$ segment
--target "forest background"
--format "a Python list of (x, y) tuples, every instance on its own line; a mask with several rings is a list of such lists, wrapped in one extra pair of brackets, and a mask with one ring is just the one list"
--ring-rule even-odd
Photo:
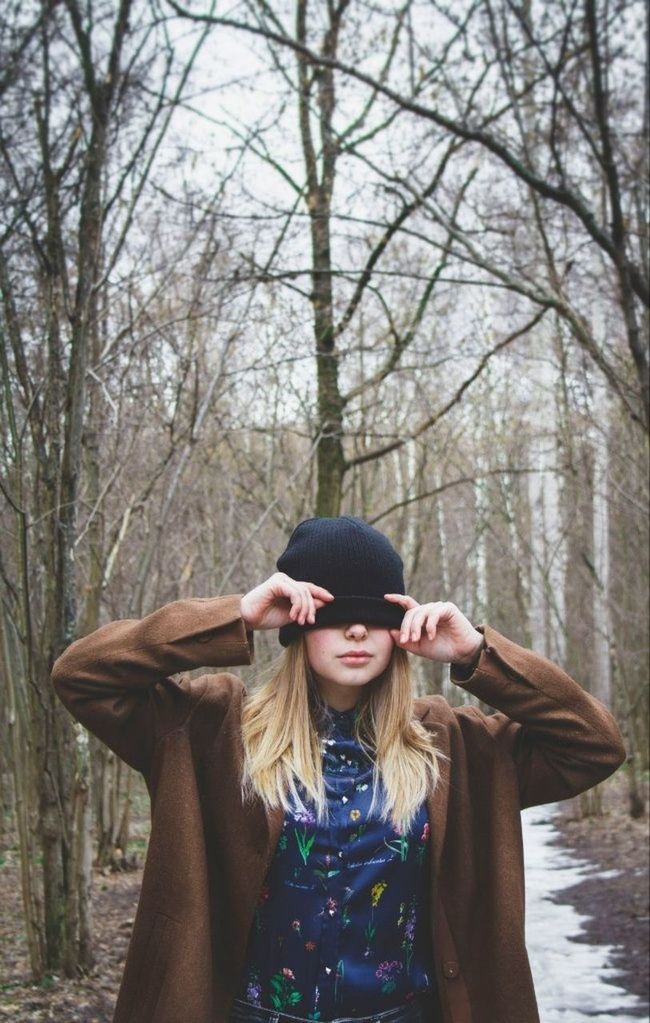
[[(0, 306), (2, 390), (0, 624), (2, 850), (14, 850), (19, 866), (27, 955), (33, 977), (88, 972), (95, 962), (91, 889), (93, 868), (127, 865), (132, 811), (143, 782), (68, 717), (48, 682), (52, 662), (73, 639), (114, 618), (139, 617), (174, 599), (244, 591), (270, 573), (295, 523), (311, 515), (358, 514), (385, 531), (404, 555), (408, 590), (417, 600), (452, 599), (466, 614), (553, 658), (614, 711), (625, 734), (627, 809), (636, 819), (646, 814), (648, 657), (648, 99), (646, 6), (638, 0), (488, 0), (376, 2), (337, 0), (100, 0), (12, 1), (0, 13)], [(444, 666), (415, 663), (419, 692), (442, 692), (453, 704), (471, 698), (451, 685)], [(274, 633), (257, 642), (257, 670), (280, 652)], [(581, 813), (600, 812), (598, 788), (580, 801)]]

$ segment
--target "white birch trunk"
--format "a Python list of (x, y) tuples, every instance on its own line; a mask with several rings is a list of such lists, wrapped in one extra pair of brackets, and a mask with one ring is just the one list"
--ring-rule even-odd
[[(434, 511), (439, 543), (441, 584), (441, 599), (445, 600), (449, 599), (451, 586), (450, 582), (449, 563), (447, 548), (447, 538), (446, 519), (443, 498), (441, 493), (436, 499)], [(451, 681), (450, 670), (450, 665), (446, 662), (442, 667), (441, 693), (453, 705), (452, 691), (457, 689)], [(436, 463), (433, 470), (435, 486), (440, 487), (442, 480), (439, 467)]]
[[(402, 527), (399, 542), (400, 553), (404, 564), (406, 589), (410, 591), (418, 539), (419, 519), (413, 506), (407, 506), (402, 516)], [(414, 491), (414, 484), (417, 474), (417, 449), (414, 441), (409, 441), (404, 447), (403, 452), (395, 451), (395, 475), (398, 486), (399, 500), (406, 500)], [(411, 662), (415, 696), (421, 696), (429, 693), (429, 680), (427, 676), (427, 663), (420, 658), (412, 657)], [(428, 597), (418, 599), (434, 599)]]
[[(591, 692), (607, 706), (611, 706), (612, 689), (610, 648), (611, 644), (611, 626), (609, 608), (609, 586), (610, 568), (609, 535), (608, 474), (608, 447), (607, 426), (604, 430), (595, 434), (593, 449), (593, 502), (592, 507), (593, 529), (593, 549), (595, 578), (593, 591), (594, 645), (592, 663), (592, 679)], [(599, 407), (605, 409), (607, 405), (604, 389), (598, 388), (595, 395)], [(608, 420), (606, 413), (601, 420), (605, 425)]]
[(550, 336), (545, 331), (539, 347), (542, 360), (533, 364), (532, 378), (537, 390), (531, 402), (531, 417), (533, 422), (539, 424), (539, 432), (533, 438), (531, 444), (531, 463), (534, 468), (529, 477), (531, 546), (529, 626), (532, 645), (534, 649), (560, 664), (564, 662), (566, 653), (565, 577), (566, 569), (566, 547), (561, 516), (561, 478), (557, 463), (557, 441), (558, 417), (555, 397), (556, 370), (552, 360), (553, 351)]
[(474, 554), (475, 574), (476, 579), (473, 618), (475, 624), (483, 622), (487, 619), (489, 598), (488, 588), (487, 551), (487, 525), (489, 518), (489, 507), (486, 477), (487, 463), (482, 447), (479, 452), (476, 464), (477, 468), (477, 477), (474, 484), (475, 506), (475, 526), (477, 537)]

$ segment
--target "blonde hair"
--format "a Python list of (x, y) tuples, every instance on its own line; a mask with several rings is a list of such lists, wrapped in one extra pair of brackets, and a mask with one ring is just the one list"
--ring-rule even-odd
[[(305, 642), (302, 636), (286, 649), (270, 679), (246, 695), (243, 708), (242, 735), (245, 754), (241, 796), (246, 802), (259, 796), (268, 808), (306, 809), (297, 789), (298, 780), (314, 806), (319, 824), (326, 823), (327, 805), (323, 775), (321, 742), (327, 711), (311, 675)], [(371, 814), (378, 804), (380, 779), (383, 785), (383, 798), (379, 814), (382, 821), (390, 820), (400, 835), (408, 832), (419, 807), (429, 792), (433, 792), (440, 779), (439, 759), (447, 757), (435, 748), (430, 734), (420, 722), (412, 717), (413, 687), (408, 655), (397, 646), (384, 673), (364, 686), (357, 707), (353, 732), (363, 749), (374, 761)]]

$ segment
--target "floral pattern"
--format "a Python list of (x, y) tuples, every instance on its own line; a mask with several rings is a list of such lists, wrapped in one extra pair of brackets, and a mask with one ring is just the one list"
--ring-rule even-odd
[(371, 955), (371, 944), (373, 943), (376, 932), (376, 928), (374, 916), (376, 908), (388, 883), (382, 880), (371, 887), (370, 896), (370, 917), (365, 929), (365, 934), (367, 941), (364, 957), (367, 958)]
[(400, 915), (398, 919), (398, 925), (403, 925), (403, 938), (401, 944), (403, 950), (406, 969), (409, 971), (414, 952), (416, 936), (416, 909), (415, 900), (412, 895), (409, 900), (400, 904)]
[(372, 790), (372, 763), (353, 737), (355, 710), (344, 712), (331, 711), (332, 725), (321, 745), (330, 823), (320, 828), (309, 802), (287, 814), (269, 871), (259, 896), (250, 933), (246, 961), (237, 996), (256, 1006), (282, 1011), (306, 1020), (322, 1021), (341, 1016), (369, 1015), (405, 1003), (435, 983), (432, 962), (427, 876), (431, 832), (425, 803), (420, 809), (409, 833), (404, 835), (369, 812)]
[(390, 962), (386, 961), (380, 963), (374, 975), (381, 980), (381, 989), (383, 993), (391, 993), (395, 990), (397, 982), (396, 977), (402, 971), (403, 967), (402, 963), (398, 960), (394, 960)]
[(280, 972), (272, 976), (270, 981), (271, 993), (270, 997), (273, 1008), (282, 1011), (288, 1011), (295, 1006), (302, 1000), (303, 996), (295, 987), (295, 976), (292, 970), (287, 967), (283, 967)]

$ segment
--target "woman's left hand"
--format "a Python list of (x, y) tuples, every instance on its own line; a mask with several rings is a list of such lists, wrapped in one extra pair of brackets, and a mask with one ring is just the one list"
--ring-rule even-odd
[(400, 605), (406, 612), (399, 630), (389, 630), (397, 646), (407, 651), (432, 660), (468, 666), (477, 660), (483, 644), (483, 637), (452, 602), (437, 602), (418, 604), (411, 596), (399, 594), (384, 594), (386, 600)]

